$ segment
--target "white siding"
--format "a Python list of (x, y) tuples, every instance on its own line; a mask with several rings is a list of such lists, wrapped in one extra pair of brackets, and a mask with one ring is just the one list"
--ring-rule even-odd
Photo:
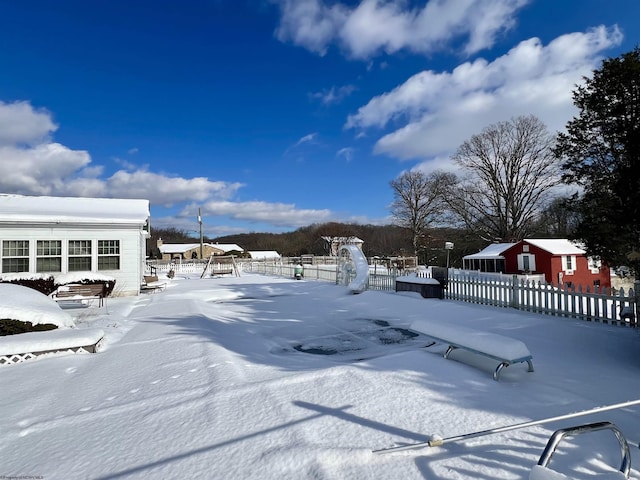
[[(30, 255), (29, 272), (36, 273), (36, 245), (38, 240), (62, 240), (62, 273), (68, 273), (67, 257), (68, 253), (68, 240), (92, 240), (92, 272), (100, 273), (114, 277), (117, 281), (113, 295), (135, 295), (139, 294), (144, 265), (145, 253), (145, 237), (140, 227), (132, 226), (119, 226), (99, 227), (89, 226), (77, 227), (71, 226), (42, 228), (44, 227), (25, 226), (5, 227), (0, 230), (0, 241), (5, 240), (29, 240)], [(120, 240), (120, 270), (98, 270), (98, 240)], [(51, 272), (55, 276), (57, 272)], [(2, 246), (0, 242), (0, 250)]]

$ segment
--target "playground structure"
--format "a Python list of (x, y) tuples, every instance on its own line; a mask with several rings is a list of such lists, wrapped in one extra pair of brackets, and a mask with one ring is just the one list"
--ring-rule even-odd
[(215, 255), (211, 255), (203, 270), (200, 278), (203, 278), (209, 270), (210, 276), (215, 276), (233, 274), (238, 278), (240, 275), (240, 271), (233, 255), (223, 256)]
[(347, 286), (352, 293), (357, 294), (366, 291), (369, 277), (369, 265), (367, 259), (359, 248), (354, 245), (342, 245), (339, 249), (338, 256), (339, 260), (338, 265), (338, 283)]

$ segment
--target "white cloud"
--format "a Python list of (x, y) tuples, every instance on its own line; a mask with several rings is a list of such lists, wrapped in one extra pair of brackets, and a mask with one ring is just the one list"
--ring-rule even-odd
[(31, 145), (40, 143), (48, 138), (50, 134), (58, 128), (51, 118), (50, 113), (43, 109), (37, 110), (28, 102), (23, 102), (5, 103), (0, 100), (0, 146), (27, 145)]
[(538, 116), (552, 131), (561, 130), (576, 112), (571, 99), (573, 89), (598, 66), (601, 52), (620, 43), (622, 36), (617, 27), (608, 28), (602, 26), (583, 33), (574, 33), (561, 36), (545, 46), (536, 38), (522, 42), (507, 53), (491, 62), (481, 59), (462, 64), (450, 72), (423, 71), (413, 76), (395, 89), (374, 98), (347, 119), (345, 127), (355, 129), (396, 128), (378, 140), (374, 151), (402, 159), (442, 156), (452, 153), (462, 142), (488, 125), (520, 115), (532, 114)]
[[(276, 226), (296, 228), (314, 223), (321, 223), (331, 220), (331, 211), (326, 209), (299, 209), (294, 204), (272, 203), (257, 201), (241, 202), (219, 201), (209, 201), (202, 205), (201, 209), (203, 216), (226, 216), (234, 219), (255, 222), (264, 222)], [(195, 207), (190, 206), (183, 211), (183, 215), (191, 215)]]
[(197, 177), (189, 179), (164, 175), (141, 170), (131, 172), (120, 170), (114, 174), (105, 181), (106, 188), (110, 196), (121, 198), (144, 198), (156, 205), (170, 206), (188, 201), (204, 201), (212, 197), (223, 198), (229, 198), (243, 185), (239, 183), (231, 183), (219, 181), (211, 181), (205, 177)]
[[(330, 210), (300, 209), (291, 204), (259, 202), (235, 202), (231, 200), (244, 185), (236, 182), (212, 181), (205, 177), (187, 178), (149, 171), (147, 166), (141, 167), (119, 157), (113, 160), (122, 167), (110, 176), (105, 178), (103, 165), (94, 165), (88, 152), (75, 150), (51, 141), (49, 136), (57, 128), (47, 111), (34, 109), (27, 101), (10, 104), (0, 103), (0, 192), (37, 195), (95, 197), (138, 198), (148, 199), (152, 205), (166, 207), (177, 206), (184, 209), (181, 215), (154, 220), (154, 224), (178, 227), (191, 227), (192, 220), (187, 220), (186, 215), (192, 215), (196, 204), (202, 205), (203, 215), (224, 216), (236, 220), (296, 228), (311, 223), (328, 221), (331, 216)], [(319, 134), (311, 133), (300, 138), (292, 148), (315, 141)], [(217, 226), (218, 233), (222, 234), (225, 227)], [(247, 229), (237, 227), (236, 233)]]
[(15, 193), (33, 195), (139, 198), (149, 199), (152, 204), (167, 206), (192, 201), (204, 201), (213, 198), (228, 199), (243, 185), (236, 183), (213, 181), (203, 177), (185, 178), (150, 172), (125, 160), (115, 159), (125, 167), (108, 178), (101, 178), (105, 168), (100, 165), (92, 165), (89, 153), (85, 151), (75, 150), (51, 141), (50, 134), (57, 129), (48, 111), (34, 109), (28, 102), (0, 103), (0, 191), (4, 193)]
[(341, 148), (336, 154), (337, 157), (344, 157), (347, 162), (351, 162), (351, 159), (352, 161), (355, 150), (356, 149), (349, 147), (344, 147), (346, 148)]
[(348, 12), (347, 8), (339, 4), (329, 7), (320, 0), (280, 0), (276, 2), (280, 5), (282, 15), (280, 24), (276, 31), (277, 38), (282, 41), (291, 41), (321, 55), (325, 55), (328, 44), (332, 41), (341, 25), (345, 22)]
[(64, 188), (65, 183), (90, 163), (90, 157), (86, 151), (73, 151), (64, 146), (57, 143), (45, 143), (33, 147), (23, 148), (16, 146), (8, 146), (0, 147), (0, 191), (11, 193), (17, 193), (41, 195), (51, 195)]
[(310, 94), (311, 98), (318, 99), (325, 105), (328, 105), (340, 103), (343, 99), (347, 97), (356, 90), (356, 87), (352, 85), (345, 85), (347, 86), (337, 87), (334, 86), (327, 90), (320, 92)]
[(305, 144), (314, 144), (318, 137), (318, 133), (314, 132), (306, 135), (300, 138), (296, 143), (289, 147), (285, 150), (284, 155), (287, 155), (295, 151), (300, 147)]
[(405, 49), (421, 54), (427, 54), (441, 48), (453, 39), (467, 39), (463, 49), (469, 54), (493, 46), (497, 36), (514, 25), (514, 15), (530, 0), (458, 0), (454, 1), (436, 0), (427, 1), (422, 8), (410, 8), (407, 2), (393, 2), (382, 0), (363, 0), (354, 8), (339, 2), (328, 6), (324, 0), (273, 0), (280, 6), (281, 20), (275, 36), (282, 41), (290, 41), (319, 54), (324, 55), (331, 44), (336, 43), (351, 57), (364, 60), (383, 52), (390, 54)]

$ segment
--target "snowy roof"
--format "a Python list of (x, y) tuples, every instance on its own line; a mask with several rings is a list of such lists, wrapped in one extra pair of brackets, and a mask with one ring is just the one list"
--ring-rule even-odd
[(524, 241), (548, 252), (555, 255), (582, 255), (586, 253), (584, 249), (580, 248), (577, 244), (566, 239), (524, 239)]
[(495, 244), (491, 244), (484, 249), (474, 254), (467, 255), (462, 258), (466, 259), (490, 259), (503, 258), (502, 253), (509, 248), (515, 245), (515, 243), (499, 243)]
[[(200, 247), (200, 243), (190, 243), (186, 244), (164, 244), (159, 247), (160, 252), (164, 254), (181, 253)], [(206, 245), (211, 245), (209, 244), (203, 244)]]
[[(158, 247), (161, 253), (165, 254), (182, 253), (186, 252), (193, 249), (200, 247), (200, 243), (187, 243), (183, 244), (182, 243), (178, 244), (163, 244)], [(238, 246), (237, 244), (233, 244), (203, 243), (203, 246), (207, 246), (213, 248), (218, 249), (226, 253), (232, 251), (243, 251), (242, 247)]]
[(21, 224), (40, 223), (120, 224), (145, 224), (150, 215), (148, 200), (136, 199), (92, 198), (70, 197), (30, 196), (0, 194), (0, 223)]
[(251, 251), (247, 252), (249, 253), (252, 259), (258, 259), (275, 258), (279, 258), (282, 256), (276, 251)]
[(237, 244), (224, 244), (216, 243), (214, 244), (209, 244), (213, 247), (222, 250), (226, 253), (232, 251), (237, 251), (241, 252), (245, 250)]

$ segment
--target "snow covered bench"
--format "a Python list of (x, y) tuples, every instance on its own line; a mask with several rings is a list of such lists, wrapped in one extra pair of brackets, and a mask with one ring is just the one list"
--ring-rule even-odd
[(104, 333), (102, 329), (76, 329), (61, 328), (53, 330), (24, 333), (0, 337), (0, 365), (6, 365), (20, 363), (43, 354), (68, 352), (69, 353), (95, 353), (100, 349)]
[(461, 349), (496, 360), (499, 364), (493, 374), (493, 379), (497, 381), (502, 369), (512, 364), (526, 362), (528, 366), (528, 371), (533, 372), (532, 356), (527, 347), (522, 341), (501, 335), (473, 330), (468, 328), (422, 320), (417, 320), (411, 324), (410, 329), (423, 334), (440, 343), (448, 345), (444, 358), (448, 358), (452, 351), (456, 349)]
[(59, 286), (56, 291), (51, 294), (51, 296), (56, 302), (67, 301), (74, 301), (79, 302), (84, 300), (97, 299), (99, 300), (99, 307), (103, 306), (106, 295), (105, 291), (106, 287), (104, 283), (98, 283), (96, 284), (69, 284)]
[(420, 293), (423, 298), (435, 298), (444, 299), (444, 291), (441, 283), (437, 279), (412, 276), (402, 276), (396, 278), (395, 287), (396, 292), (400, 292), (404, 291)]

